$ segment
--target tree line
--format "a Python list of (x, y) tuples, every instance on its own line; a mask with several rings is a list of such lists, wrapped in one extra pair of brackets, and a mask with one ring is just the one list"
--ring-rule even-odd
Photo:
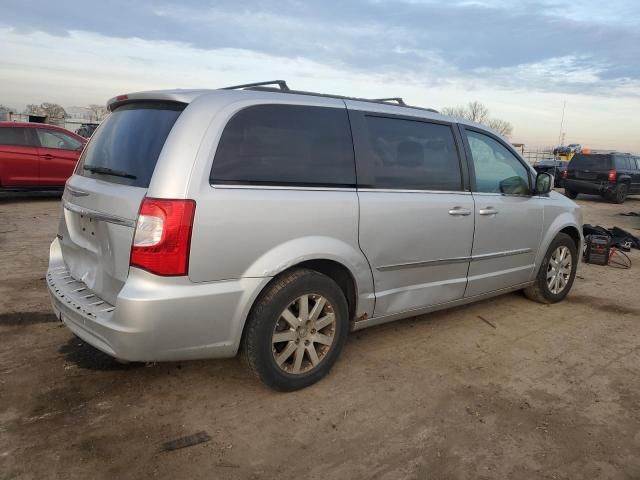
[(509, 121), (490, 117), (489, 109), (483, 104), (477, 101), (471, 101), (466, 106), (446, 107), (441, 110), (443, 114), (457, 118), (467, 120), (484, 125), (492, 129), (502, 136), (509, 137), (513, 134), (513, 127)]
[[(443, 108), (441, 112), (446, 115), (475, 122), (487, 126), (503, 136), (510, 137), (513, 132), (513, 128), (510, 122), (504, 120), (491, 117), (489, 113), (489, 109), (483, 104), (477, 101), (471, 101), (466, 106), (448, 107)], [(70, 117), (61, 105), (54, 103), (44, 102), (39, 105), (33, 104), (27, 105), (23, 113), (30, 115), (40, 115), (60, 119)], [(100, 121), (104, 119), (108, 113), (107, 108), (101, 105), (93, 104), (87, 107), (91, 121)], [(10, 111), (15, 112), (15, 110), (0, 104), (0, 112), (5, 111)]]
[[(28, 104), (22, 113), (26, 115), (36, 115), (59, 119), (69, 118), (70, 116), (62, 106), (55, 103), (44, 102), (40, 104)], [(100, 121), (104, 119), (108, 113), (108, 112), (105, 106), (96, 104), (92, 104), (85, 108), (89, 111), (88, 112), (90, 121)], [(17, 112), (17, 109), (0, 104), (0, 112)]]

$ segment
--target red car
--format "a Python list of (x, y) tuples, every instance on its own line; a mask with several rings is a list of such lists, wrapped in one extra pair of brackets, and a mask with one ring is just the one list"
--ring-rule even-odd
[(46, 124), (6, 122), (0, 122), (0, 190), (46, 190), (63, 188), (67, 178), (71, 176), (78, 159), (87, 139), (60, 127)]

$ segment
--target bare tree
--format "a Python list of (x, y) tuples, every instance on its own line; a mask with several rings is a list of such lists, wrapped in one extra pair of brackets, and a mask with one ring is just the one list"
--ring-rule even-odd
[(468, 119), (474, 122), (484, 124), (488, 121), (489, 117), (489, 111), (487, 107), (483, 104), (477, 101), (473, 101), (468, 104), (467, 108), (468, 114)]
[(449, 107), (445, 107), (440, 110), (443, 114), (457, 118), (471, 121), (482, 124), (494, 130), (501, 135), (508, 137), (513, 133), (513, 126), (507, 121), (490, 117), (488, 108), (483, 104), (477, 101), (472, 101), (465, 106)]
[(101, 121), (107, 116), (108, 112), (105, 106), (96, 104), (90, 104), (88, 108), (90, 115), (92, 121)]
[(489, 119), (486, 125), (501, 135), (506, 137), (510, 137), (513, 131), (512, 125), (507, 121), (499, 119)]
[(63, 107), (58, 104), (46, 102), (39, 105), (32, 104), (26, 105), (25, 113), (35, 115), (39, 115), (46, 116), (52, 118), (56, 118), (61, 119), (67, 117), (67, 114)]
[(15, 108), (9, 107), (2, 104), (0, 104), (0, 112), (15, 112), (16, 110)]
[(441, 113), (455, 118), (462, 119), (468, 119), (468, 115), (467, 108), (463, 106), (456, 107), (445, 107), (441, 109)]

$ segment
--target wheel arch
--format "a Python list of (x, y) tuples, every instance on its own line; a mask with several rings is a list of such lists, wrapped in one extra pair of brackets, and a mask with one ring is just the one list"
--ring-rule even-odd
[(306, 268), (326, 275), (336, 282), (345, 295), (349, 309), (350, 320), (361, 317), (371, 316), (374, 310), (375, 298), (373, 287), (373, 276), (366, 257), (359, 249), (344, 241), (329, 237), (312, 236), (290, 240), (266, 252), (259, 258), (243, 273), (243, 277), (261, 277), (266, 280), (251, 296), (250, 304), (243, 308), (237, 323), (235, 337), (239, 346), (245, 333), (246, 323), (256, 303), (269, 286), (281, 275), (297, 268)]
[(567, 211), (557, 216), (550, 226), (546, 228), (535, 262), (535, 267), (531, 279), (533, 280), (537, 274), (543, 259), (551, 243), (559, 233), (565, 233), (571, 237), (575, 244), (578, 257), (581, 257), (583, 238), (581, 228), (572, 214)]

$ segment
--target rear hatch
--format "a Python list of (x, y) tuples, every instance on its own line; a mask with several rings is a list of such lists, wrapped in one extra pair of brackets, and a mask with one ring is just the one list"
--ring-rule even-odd
[(128, 275), (130, 254), (138, 211), (149, 186), (156, 164), (169, 133), (186, 105), (178, 102), (140, 101), (118, 105), (94, 133), (81, 156), (73, 176), (68, 180), (63, 199), (63, 214), (60, 221), (58, 237), (60, 241), (64, 262), (72, 277), (83, 282), (99, 297), (113, 305)]
[(607, 182), (608, 176), (608, 171), (612, 168), (611, 164), (612, 156), (607, 154), (576, 154), (568, 165), (567, 178), (572, 179), (599, 182)]

